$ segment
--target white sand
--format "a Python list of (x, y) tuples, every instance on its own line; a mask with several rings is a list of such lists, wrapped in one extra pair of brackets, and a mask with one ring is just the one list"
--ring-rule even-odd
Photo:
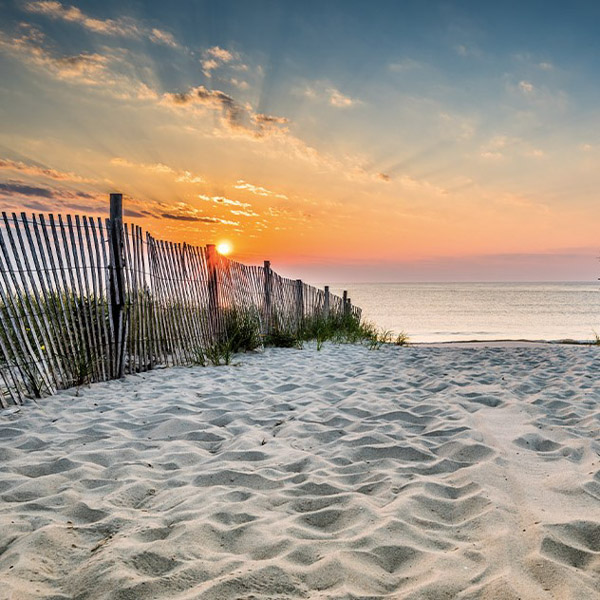
[(582, 600), (600, 597), (600, 348), (551, 346), (368, 348), (326, 345), (323, 350), (274, 350), (238, 358), (239, 366), (162, 370), (84, 389), (78, 398), (71, 391), (0, 415), (0, 598), (124, 598), (279, 599), (287, 598), (534, 599), (548, 598)]

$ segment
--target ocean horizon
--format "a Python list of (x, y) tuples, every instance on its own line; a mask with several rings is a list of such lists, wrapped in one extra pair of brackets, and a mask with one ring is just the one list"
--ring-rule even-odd
[(534, 340), (555, 341), (568, 339), (579, 341), (594, 341), (596, 332), (600, 333), (600, 286), (598, 282), (567, 281), (563, 282), (453, 282), (391, 283), (337, 283), (331, 285), (331, 292), (338, 294), (347, 289), (352, 302), (363, 309), (363, 318), (374, 323), (380, 328), (395, 333), (405, 332), (413, 343), (451, 342), (477, 340)]

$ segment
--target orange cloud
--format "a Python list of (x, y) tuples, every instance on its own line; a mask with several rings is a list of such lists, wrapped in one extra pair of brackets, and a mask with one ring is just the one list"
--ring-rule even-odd
[(49, 168), (23, 163), (23, 162), (0, 158), (0, 169), (3, 169), (20, 172), (34, 176), (40, 176), (60, 181), (69, 181), (83, 183), (94, 183), (98, 180), (83, 177), (71, 172), (64, 172)]

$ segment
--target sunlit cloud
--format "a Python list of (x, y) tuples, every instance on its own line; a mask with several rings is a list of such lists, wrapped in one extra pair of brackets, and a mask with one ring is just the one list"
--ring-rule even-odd
[(326, 102), (331, 106), (338, 108), (349, 108), (361, 104), (361, 101), (343, 93), (335, 87), (323, 81), (316, 81), (305, 87), (301, 92), (305, 97), (315, 101)]
[(0, 31), (0, 49), (9, 54), (20, 57), (30, 64), (48, 71), (57, 78), (63, 80), (76, 80), (83, 83), (96, 86), (101, 84), (108, 73), (107, 67), (109, 62), (108, 57), (95, 53), (83, 53), (67, 56), (58, 56), (45, 49), (43, 45), (46, 37), (34, 27), (22, 26), (22, 34), (11, 37)]
[(167, 174), (175, 176), (173, 181), (180, 183), (204, 183), (205, 181), (202, 177), (185, 170), (178, 170), (162, 163), (145, 163), (133, 162), (121, 157), (116, 157), (111, 159), (110, 163), (115, 166), (159, 174)]
[(259, 214), (255, 212), (251, 211), (234, 210), (230, 210), (231, 214), (233, 214), (237, 216), (254, 217), (259, 216)]
[(24, 7), (28, 12), (44, 15), (52, 19), (79, 24), (86, 29), (98, 34), (138, 39), (146, 38), (154, 42), (172, 47), (179, 46), (171, 33), (155, 28), (149, 29), (131, 19), (121, 18), (115, 20), (95, 18), (85, 14), (77, 6), (68, 6), (54, 0), (27, 2)]
[(328, 91), (330, 95), (329, 98), (329, 103), (333, 106), (343, 108), (348, 108), (356, 105), (358, 102), (357, 100), (343, 94), (338, 90), (334, 88), (330, 88)]
[(239, 222), (226, 219), (210, 215), (207, 215), (200, 210), (185, 202), (179, 202), (171, 206), (163, 203), (159, 203), (161, 211), (158, 217), (174, 220), (200, 223), (215, 224), (238, 226)]
[[(239, 54), (218, 46), (214, 46), (205, 50), (202, 54), (201, 64), (204, 74), (208, 77), (212, 77), (212, 72), (226, 65), (237, 71), (248, 71), (248, 66), (241, 61)], [(240, 82), (232, 78), (231, 82), (241, 88), (247, 82)]]
[(284, 194), (279, 194), (260, 186), (256, 186), (243, 180), (238, 180), (235, 186), (233, 186), (235, 189), (244, 190), (249, 192), (255, 195), (266, 197), (271, 197), (283, 199), (289, 198)]
[(39, 176), (59, 181), (68, 181), (82, 183), (95, 183), (97, 180), (80, 176), (72, 172), (65, 172), (54, 169), (31, 164), (27, 164), (23, 162), (0, 158), (0, 169), (24, 173), (28, 175)]
[(249, 203), (245, 203), (235, 200), (230, 199), (222, 196), (211, 196), (203, 194), (199, 194), (198, 198), (204, 201), (209, 202), (220, 205), (235, 206), (240, 207), (247, 208), (251, 206)]

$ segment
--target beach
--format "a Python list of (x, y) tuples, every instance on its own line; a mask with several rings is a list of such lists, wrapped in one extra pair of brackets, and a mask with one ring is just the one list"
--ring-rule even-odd
[(161, 369), (59, 393), (0, 413), (0, 599), (198, 598), (202, 600), (311, 598), (318, 599), (597, 599), (600, 595), (600, 347), (518, 343), (370, 348), (326, 343), (319, 352), (312, 343), (301, 349), (272, 349), (235, 356), (232, 366)]

